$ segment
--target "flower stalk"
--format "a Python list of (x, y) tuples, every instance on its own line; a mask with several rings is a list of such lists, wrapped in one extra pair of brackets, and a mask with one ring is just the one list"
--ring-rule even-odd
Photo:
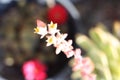
[(71, 39), (69, 40), (65, 40), (68, 34), (67, 33), (63, 34), (59, 32), (61, 31), (58, 29), (57, 28), (57, 23), (54, 24), (51, 20), (51, 23), (47, 25), (43, 22), (41, 20), (37, 20), (37, 27), (33, 29), (36, 31), (33, 33), (36, 33), (41, 36), (41, 38), (45, 37), (47, 38), (46, 42), (47, 42), (46, 46), (48, 46), (53, 45), (56, 49), (56, 54), (60, 54), (58, 53), (63, 52), (66, 56), (68, 58), (72, 57), (74, 58), (74, 62), (73, 71), (75, 71), (80, 70), (81, 78), (84, 80), (96, 80), (96, 75), (92, 73), (94, 69), (94, 66), (90, 58), (88, 57), (82, 57), (81, 54), (81, 50), (79, 48), (75, 49), (73, 48), (72, 43), (73, 43)]

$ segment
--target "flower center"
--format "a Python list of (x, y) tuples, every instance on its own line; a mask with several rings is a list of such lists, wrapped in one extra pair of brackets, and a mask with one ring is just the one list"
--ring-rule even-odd
[(55, 25), (53, 24), (49, 27), (54, 28), (55, 28)]
[(33, 29), (36, 31), (33, 33), (38, 33), (40, 31), (38, 27)]
[(51, 37), (48, 42), (51, 43), (53, 42), (53, 39)]

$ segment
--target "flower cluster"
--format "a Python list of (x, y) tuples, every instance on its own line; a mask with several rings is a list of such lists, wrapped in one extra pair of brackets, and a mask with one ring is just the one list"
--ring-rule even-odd
[(87, 57), (87, 58), (82, 57), (81, 54), (81, 50), (79, 48), (75, 49), (73, 48), (72, 44), (72, 40), (65, 40), (68, 34), (67, 33), (63, 34), (59, 32), (61, 31), (58, 29), (57, 30), (57, 26), (56, 22), (55, 25), (51, 20), (51, 23), (47, 25), (43, 22), (41, 20), (37, 20), (37, 27), (33, 29), (36, 31), (33, 33), (36, 33), (40, 35), (41, 36), (40, 38), (46, 37), (48, 39), (46, 40), (47, 44), (46, 46), (48, 46), (53, 45), (56, 49), (56, 54), (58, 54), (62, 51), (66, 56), (67, 58), (74, 57), (74, 64), (73, 71), (80, 70), (82, 79), (85, 80), (94, 80), (96, 79), (95, 74), (91, 74), (94, 69), (94, 66), (91, 60), (89, 60), (91, 59)]

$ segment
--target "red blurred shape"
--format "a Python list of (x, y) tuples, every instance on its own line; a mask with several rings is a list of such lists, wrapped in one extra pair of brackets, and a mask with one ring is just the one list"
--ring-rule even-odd
[(26, 62), (25, 62), (22, 67), (22, 71), (25, 78), (25, 80), (46, 80), (47, 76), (46, 70), (47, 70), (46, 66), (39, 61), (37, 60), (30, 60)]
[(52, 8), (51, 7), (48, 11), (48, 19), (49, 21), (53, 21), (55, 23), (59, 24), (63, 24), (67, 21), (68, 15), (68, 14), (65, 8), (62, 6), (58, 4), (56, 5)]

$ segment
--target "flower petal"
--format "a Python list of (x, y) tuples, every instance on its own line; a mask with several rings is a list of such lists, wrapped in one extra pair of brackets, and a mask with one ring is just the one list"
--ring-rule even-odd
[(40, 27), (46, 27), (46, 24), (42, 21), (37, 19), (37, 26)]

